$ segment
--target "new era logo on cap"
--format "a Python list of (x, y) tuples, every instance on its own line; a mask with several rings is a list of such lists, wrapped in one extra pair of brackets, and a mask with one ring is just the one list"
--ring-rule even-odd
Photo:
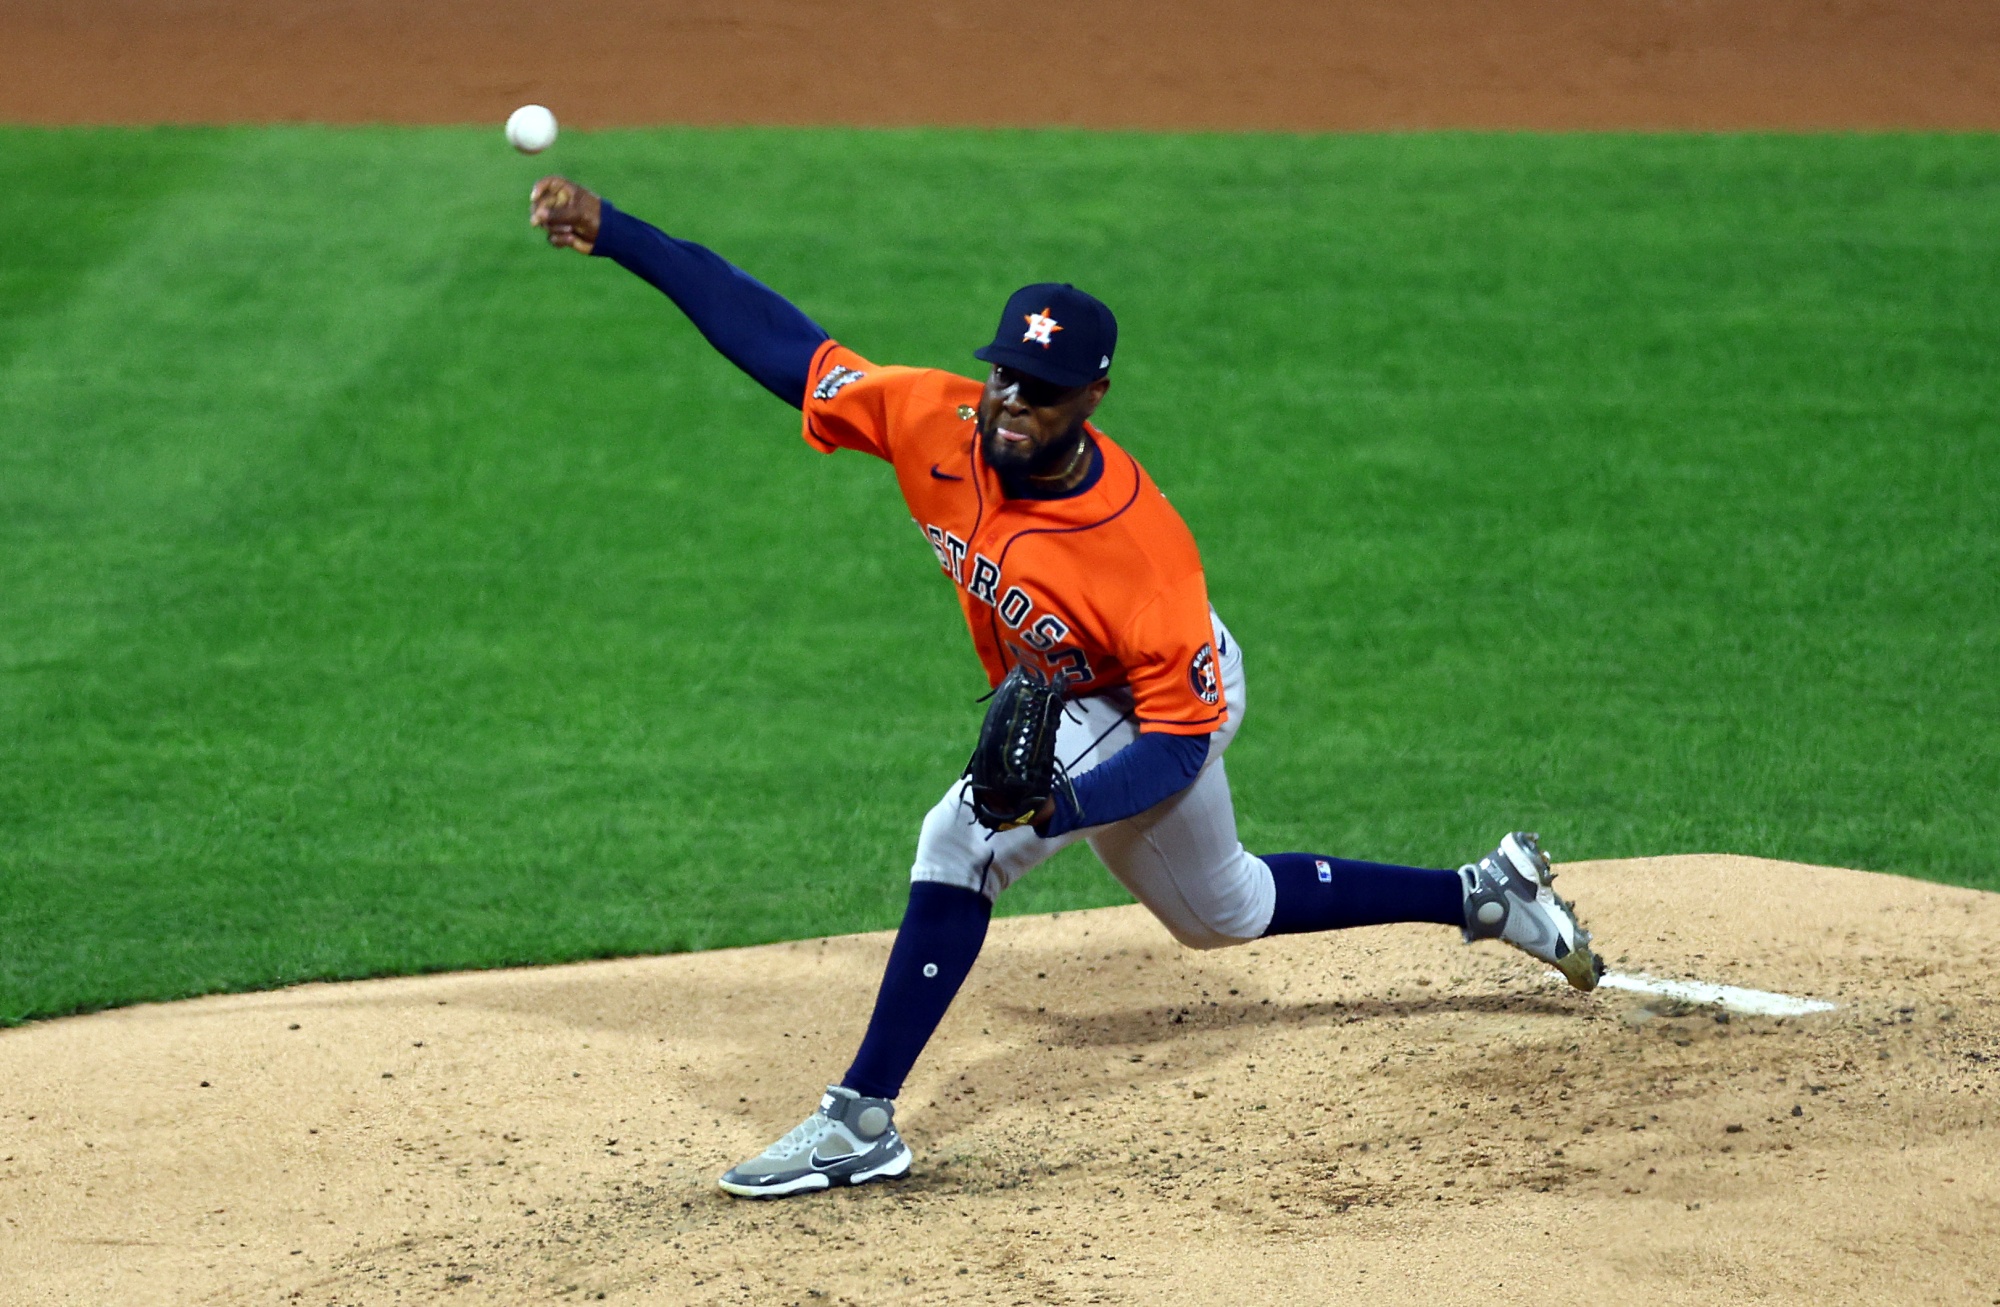
[(1021, 288), (1008, 298), (992, 343), (974, 352), (977, 358), (1064, 387), (1083, 386), (1107, 374), (1115, 351), (1117, 330), (1115, 317), (1103, 302), (1067, 283), (1041, 283)]

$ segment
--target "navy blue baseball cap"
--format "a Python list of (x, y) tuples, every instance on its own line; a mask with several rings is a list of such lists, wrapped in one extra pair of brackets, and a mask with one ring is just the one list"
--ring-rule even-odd
[(1063, 387), (1083, 386), (1109, 373), (1117, 337), (1116, 319), (1106, 304), (1067, 283), (1037, 283), (1016, 291), (1008, 300), (992, 343), (975, 351), (974, 357)]

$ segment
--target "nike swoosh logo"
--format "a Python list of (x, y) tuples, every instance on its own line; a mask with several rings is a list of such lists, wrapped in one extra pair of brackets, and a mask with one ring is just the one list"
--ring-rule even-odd
[(810, 1154), (808, 1160), (809, 1166), (818, 1171), (824, 1171), (840, 1164), (854, 1160), (858, 1154), (846, 1154), (832, 1158), (822, 1158), (815, 1149)]
[(939, 466), (935, 463), (930, 470), (930, 475), (935, 479), (946, 481), (962, 481), (964, 477), (946, 473), (939, 470)]

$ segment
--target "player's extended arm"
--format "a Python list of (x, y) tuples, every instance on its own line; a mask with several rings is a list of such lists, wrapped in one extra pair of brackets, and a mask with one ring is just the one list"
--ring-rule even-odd
[(812, 357), (830, 336), (788, 300), (703, 246), (673, 238), (566, 179), (551, 176), (537, 183), (531, 195), (531, 223), (547, 230), (549, 243), (612, 259), (670, 297), (714, 348), (776, 396), (796, 408), (803, 407)]
[(1045, 824), (1037, 824), (1036, 831), (1047, 839), (1084, 826), (1106, 825), (1141, 813), (1182, 791), (1195, 780), (1207, 758), (1210, 742), (1209, 735), (1179, 735), (1157, 732), (1143, 734), (1098, 766), (1071, 778), (1076, 804), (1060, 788), (1051, 801), (1055, 809)]

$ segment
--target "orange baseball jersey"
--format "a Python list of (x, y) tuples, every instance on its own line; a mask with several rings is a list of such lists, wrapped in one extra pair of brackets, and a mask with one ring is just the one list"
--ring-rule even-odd
[(1106, 465), (1096, 485), (1076, 496), (1053, 500), (1004, 499), (998, 475), (983, 461), (974, 425), (982, 383), (940, 370), (878, 366), (830, 340), (815, 353), (803, 415), (804, 439), (823, 453), (847, 447), (890, 462), (911, 513), (955, 587), (975, 646), (993, 685), (1017, 662), (1070, 682), (1070, 694), (1083, 696), (1129, 684), (1142, 732), (1209, 733), (1227, 719), (1203, 571), (1195, 541), (1181, 518), (1136, 460), (1091, 425)]

